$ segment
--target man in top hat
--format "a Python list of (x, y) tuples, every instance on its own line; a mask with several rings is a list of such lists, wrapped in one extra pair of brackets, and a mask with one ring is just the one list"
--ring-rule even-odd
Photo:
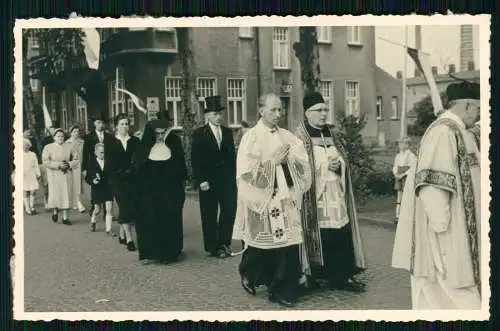
[(191, 160), (195, 185), (199, 188), (200, 207), (205, 251), (212, 256), (223, 258), (231, 254), (230, 246), (236, 211), (236, 156), (233, 135), (230, 129), (221, 125), (223, 108), (220, 96), (205, 97), (206, 106), (204, 112), (207, 118), (207, 124), (195, 130), (192, 136)]
[(476, 123), (479, 116), (480, 99), (479, 84), (465, 82), (449, 85), (446, 92), (449, 106), (429, 127), (422, 138), (416, 166), (410, 168), (402, 200), (400, 219), (395, 239), (392, 263), (393, 267), (406, 269), (411, 272), (412, 303), (414, 309), (481, 309), (481, 277), (480, 262), (481, 250), (480, 231), (481, 227), (479, 150), (471, 134), (466, 131)]
[(304, 195), (301, 211), (304, 240), (301, 259), (303, 272), (307, 281), (306, 285), (313, 287), (318, 284), (317, 280), (326, 280), (331, 288), (356, 292), (364, 292), (365, 285), (353, 277), (365, 268), (365, 260), (363, 252), (354, 198), (349, 162), (346, 151), (327, 123), (328, 109), (321, 94), (314, 92), (306, 95), (303, 100), (303, 106), (305, 113), (305, 121), (300, 124), (296, 131), (296, 135), (302, 140), (307, 151), (312, 172), (312, 186)]

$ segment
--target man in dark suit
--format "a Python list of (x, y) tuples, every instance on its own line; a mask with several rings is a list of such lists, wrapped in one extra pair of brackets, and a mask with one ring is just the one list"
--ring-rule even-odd
[[(220, 96), (212, 96), (205, 99), (206, 107), (204, 111), (208, 119), (208, 123), (194, 131), (192, 138), (191, 160), (195, 184), (199, 189), (200, 207), (205, 250), (212, 256), (223, 258), (231, 254), (230, 247), (235, 216), (237, 199), (236, 178), (236, 156), (233, 135), (230, 129), (221, 125), (222, 112), (224, 108), (221, 104)], [(217, 220), (217, 215), (220, 206), (220, 212)]]
[[(94, 151), (96, 143), (103, 143), (105, 147), (105, 151), (109, 150), (109, 145), (113, 139), (113, 136), (109, 133), (105, 131), (105, 120), (102, 114), (99, 116), (92, 117), (93, 124), (95, 129), (85, 136), (84, 141), (82, 156), (82, 175), (84, 179), (87, 174), (88, 169), (90, 160), (95, 157)], [(91, 202), (92, 206), (89, 211), (91, 215), (93, 211), (93, 202)], [(105, 153), (105, 163), (106, 161), (106, 151)]]

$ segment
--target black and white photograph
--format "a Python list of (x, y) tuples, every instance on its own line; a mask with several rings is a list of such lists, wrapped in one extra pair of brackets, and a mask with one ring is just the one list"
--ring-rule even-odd
[(13, 268), (14, 318), (29, 320), (310, 320), (488, 320), (490, 292), (489, 181), (490, 15), (260, 17), (220, 18), (85, 18), (74, 12), (68, 19), (16, 19), (15, 36), (14, 204), (15, 211)]

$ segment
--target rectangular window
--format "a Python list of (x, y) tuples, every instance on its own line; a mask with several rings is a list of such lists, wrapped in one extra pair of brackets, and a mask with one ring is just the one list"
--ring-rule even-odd
[[(111, 118), (115, 118), (118, 114), (126, 112), (125, 105), (125, 96), (123, 92), (116, 90), (116, 78), (109, 82), (109, 98), (110, 102)], [(118, 68), (118, 88), (124, 89), (124, 82), (124, 75), (123, 68)]]
[(398, 105), (398, 98), (397, 96), (393, 96), (391, 100), (392, 112), (392, 119), (397, 119), (399, 118)]
[(28, 36), (28, 42), (31, 48), (34, 49), (39, 49), (40, 47), (40, 45), (38, 37), (36, 35), (34, 30), (31, 30)]
[(62, 118), (61, 128), (65, 131), (69, 130), (68, 129), (69, 124), (68, 111), (66, 95), (66, 92), (61, 92), (60, 96), (61, 110), (61, 120)]
[(273, 65), (274, 69), (288, 69), (289, 67), (290, 52), (289, 47), (289, 31), (287, 27), (274, 27), (273, 30)]
[(253, 36), (253, 28), (251, 27), (239, 27), (239, 37), (242, 38), (252, 38)]
[(376, 115), (378, 120), (382, 120), (383, 118), (383, 100), (381, 96), (378, 96), (376, 102)]
[(203, 111), (205, 107), (205, 98), (211, 96), (216, 95), (217, 93), (217, 82), (216, 78), (198, 78), (197, 82), (197, 86), (199, 95), (199, 99), (200, 111)]
[(77, 124), (78, 124), (86, 131), (88, 131), (87, 109), (87, 105), (85, 100), (80, 97), (77, 93), (75, 93), (75, 97), (76, 119)]
[(346, 116), (359, 116), (360, 99), (359, 88), (359, 82), (355, 81), (346, 81), (345, 92), (345, 112)]
[(327, 120), (329, 124), (333, 124), (335, 120), (334, 107), (334, 99), (333, 82), (330, 80), (323, 80), (320, 84), (320, 89), (326, 105), (327, 106), (329, 111), (328, 114), (328, 118)]
[(317, 28), (316, 26), (317, 35), (317, 39), (319, 43), (331, 43), (331, 27), (329, 26), (318, 26)]
[(359, 26), (348, 26), (347, 29), (347, 43), (350, 45), (361, 45), (361, 27)]
[(246, 85), (244, 79), (227, 79), (227, 97), (228, 125), (233, 126), (239, 125), (242, 120), (246, 120)]
[(127, 110), (128, 116), (130, 123), (131, 127), (135, 125), (135, 107), (133, 102), (132, 99), (128, 98), (127, 101)]
[(180, 129), (181, 127), (180, 123), (181, 119), (182, 105), (181, 93), (182, 85), (182, 79), (179, 77), (165, 77), (165, 98), (167, 110), (173, 114), (173, 126)]

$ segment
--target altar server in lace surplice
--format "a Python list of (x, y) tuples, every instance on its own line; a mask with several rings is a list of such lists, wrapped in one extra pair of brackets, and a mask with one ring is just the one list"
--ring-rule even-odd
[(300, 217), (300, 209), (303, 192), (309, 188), (311, 183), (311, 172), (306, 152), (301, 141), (288, 131), (276, 126), (282, 114), (281, 101), (275, 94), (269, 94), (259, 100), (259, 112), (261, 116), (259, 122), (244, 135), (238, 150), (237, 163), (238, 202), (236, 221), (233, 238), (243, 240), (248, 247), (243, 254), (239, 269), (244, 289), (254, 295), (256, 286), (263, 285), (267, 286), (270, 300), (285, 306), (293, 306), (297, 293), (300, 274), (299, 249), (298, 245), (302, 243), (302, 233)]

